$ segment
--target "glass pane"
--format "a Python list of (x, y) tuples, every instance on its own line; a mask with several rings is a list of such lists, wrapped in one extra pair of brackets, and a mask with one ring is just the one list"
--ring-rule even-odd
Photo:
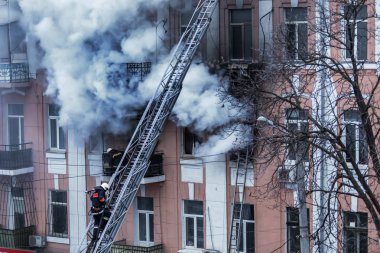
[(357, 29), (357, 58), (360, 60), (366, 60), (367, 58), (367, 22), (358, 22), (357, 27), (358, 31)]
[(194, 227), (194, 218), (187, 217), (185, 218), (185, 222), (186, 240), (186, 246), (195, 246), (194, 243), (194, 232), (195, 234)]
[(367, 6), (365, 5), (346, 5), (344, 8), (345, 19), (348, 20), (363, 20), (367, 19)]
[(231, 23), (251, 23), (251, 10), (249, 9), (245, 9), (247, 10), (231, 10)]
[(368, 164), (368, 146), (365, 132), (363, 127), (359, 127), (359, 164)]
[(246, 222), (246, 253), (254, 253), (255, 251), (255, 224), (253, 223), (248, 222), (247, 224)]
[(350, 162), (355, 162), (356, 160), (356, 140), (355, 125), (346, 125), (346, 141), (347, 151), (349, 155), (346, 160)]
[(203, 203), (202, 201), (198, 201), (186, 200), (184, 202), (184, 213), (187, 214), (192, 214), (203, 215)]
[(294, 24), (287, 24), (286, 27), (286, 42), (285, 40), (286, 46), (287, 58), (290, 59), (295, 59), (296, 45), (296, 25)]
[(149, 238), (151, 242), (154, 242), (154, 216), (153, 214), (149, 214), (149, 234), (150, 238)]
[(244, 25), (244, 59), (251, 59), (252, 57), (252, 26), (250, 25)]
[(350, 24), (346, 24), (346, 30), (345, 34), (346, 40), (346, 58), (350, 58), (351, 56), (351, 52), (354, 52), (354, 44), (355, 38), (354, 40), (355, 30), (354, 25), (349, 23)]
[(53, 233), (66, 234), (67, 234), (67, 210), (66, 206), (58, 205), (52, 205), (52, 223)]
[(303, 8), (297, 7), (299, 8), (285, 8), (285, 18), (287, 22), (296, 21), (307, 21), (307, 8)]
[(204, 248), (204, 241), (203, 224), (203, 219), (202, 217), (198, 217), (196, 218), (197, 224), (197, 248)]
[(65, 136), (64, 131), (62, 127), (59, 127), (59, 149), (65, 149)]
[(298, 59), (306, 59), (308, 54), (308, 30), (306, 22), (305, 24), (299, 24), (298, 27)]
[(139, 240), (142, 241), (147, 241), (146, 234), (147, 236), (146, 225), (146, 214), (142, 213), (139, 213)]
[(50, 147), (53, 148), (57, 148), (57, 120), (55, 119), (50, 119)]
[(8, 118), (9, 136), (9, 144), (11, 145), (15, 145), (20, 144), (20, 135), (19, 122), (19, 118)]
[(254, 220), (254, 205), (244, 204), (243, 205), (243, 215), (242, 213), (243, 220)]
[(186, 128), (184, 128), (183, 133), (184, 149), (184, 153), (192, 155), (193, 154), (193, 150), (195, 139), (194, 134), (190, 132), (190, 130)]
[[(21, 132), (20, 130), (21, 134), (20, 132), (21, 136), (20, 143), (24, 143), (24, 118), (22, 118), (24, 117), (20, 118), (20, 128)], [(21, 147), (20, 148), (21, 150)]]
[(52, 191), (51, 194), (52, 202), (67, 203), (67, 196), (66, 192), (62, 191)]
[(8, 29), (9, 26), (7, 24), (5, 25), (0, 25), (0, 62), (8, 62), (10, 57), (9, 54), (9, 43), (8, 38), (9, 34)]
[(49, 116), (59, 116), (59, 106), (55, 104), (49, 104), (48, 110), (49, 112)]
[(241, 25), (232, 25), (231, 28), (231, 57), (234, 59), (242, 59), (243, 57), (243, 26)]
[(23, 104), (9, 104), (8, 109), (8, 115), (18, 116), (22, 116), (24, 115), (23, 108)]
[(287, 233), (288, 245), (288, 252), (294, 253), (299, 252), (300, 252), (300, 248), (299, 231), (299, 226), (294, 226), (288, 225)]
[(11, 192), (13, 197), (19, 197), (23, 198), (24, 196), (23, 188), (17, 187), (13, 187), (12, 189), (11, 187)]
[(355, 237), (355, 233), (351, 230), (346, 230), (345, 233), (345, 242), (346, 252), (349, 253), (357, 253), (357, 250), (356, 252), (357, 245)]
[(343, 114), (344, 116), (344, 120), (346, 121), (350, 121), (361, 122), (360, 114), (359, 111), (353, 110), (346, 110), (346, 112), (345, 110)]
[(137, 200), (138, 206), (138, 210), (144, 210), (153, 211), (153, 198), (147, 197), (138, 197)]
[(359, 233), (359, 253), (367, 253), (368, 251), (368, 232), (366, 231), (367, 232), (363, 232)]
[(358, 226), (362, 228), (366, 228), (364, 229), (368, 228), (368, 214), (366, 213), (358, 213), (359, 222)]

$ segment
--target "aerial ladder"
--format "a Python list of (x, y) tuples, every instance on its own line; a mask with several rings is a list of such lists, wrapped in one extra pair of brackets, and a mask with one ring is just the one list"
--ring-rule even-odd
[(189, 24), (172, 55), (171, 60), (154, 95), (150, 100), (141, 118), (129, 143), (117, 168), (110, 180), (109, 196), (106, 208), (110, 209), (112, 213), (105, 227), (95, 239), (93, 233), (94, 222), (92, 218), (88, 225), (87, 230), (80, 243), (76, 252), (97, 253), (104, 253), (109, 252), (116, 235), (133, 200), (150, 163), (149, 159), (154, 150), (165, 123), (171, 112), (182, 88), (182, 83), (194, 57), (196, 51), (211, 21), (211, 16), (218, 2), (217, 0), (200, 0), (194, 12)]
[(228, 248), (228, 253), (236, 253), (240, 252), (240, 244), (242, 236), (243, 226), (243, 205), (245, 193), (245, 188), (250, 158), (250, 145), (245, 148), (237, 152), (236, 167), (236, 173), (234, 191), (232, 208), (231, 215), (231, 219), (230, 234)]

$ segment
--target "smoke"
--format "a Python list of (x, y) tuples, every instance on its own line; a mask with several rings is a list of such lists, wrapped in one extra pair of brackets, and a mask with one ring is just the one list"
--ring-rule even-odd
[[(41, 0), (18, 0), (23, 13), (23, 23), (28, 33), (28, 39), (37, 41), (44, 52), (42, 66), (47, 69), (48, 85), (45, 93), (54, 98), (60, 106), (60, 123), (64, 126), (72, 126), (79, 130), (85, 138), (95, 130), (101, 128), (113, 133), (126, 132), (130, 126), (128, 124), (128, 116), (134, 116), (153, 95), (169, 61), (167, 52), (162, 49), (166, 33), (165, 22), (152, 20), (156, 13), (166, 13), (168, 6), (168, 0), (119, 0), (109, 1), (101, 0), (85, 1), (67, 0), (63, 1)], [(218, 93), (221, 83), (220, 77), (210, 74), (204, 64), (193, 64), (186, 76), (183, 90), (174, 109), (172, 119), (180, 126), (191, 126), (196, 132), (211, 131), (226, 124), (238, 114), (228, 103), (221, 104)], [(126, 80), (125, 62), (143, 62), (154, 61), (151, 72), (142, 83), (138, 80)], [(232, 139), (237, 139), (236, 135), (224, 136), (220, 134), (209, 138), (209, 143), (202, 146), (213, 145), (216, 152), (226, 151), (231, 147)]]

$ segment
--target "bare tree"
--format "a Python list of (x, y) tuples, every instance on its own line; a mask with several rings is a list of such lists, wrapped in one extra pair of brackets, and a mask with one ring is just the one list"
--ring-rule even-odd
[(340, 240), (345, 220), (340, 210), (348, 210), (353, 198), (360, 199), (369, 214), (369, 223), (373, 225), (377, 233), (370, 235), (370, 240), (378, 241), (380, 234), (380, 208), (378, 183), (380, 179), (379, 141), (380, 127), (379, 109), (380, 95), (379, 59), (375, 44), (380, 42), (376, 34), (376, 10), (374, 1), (358, 0), (333, 0), (331, 1), (317, 1), (316, 5), (308, 8), (285, 8), (285, 23), (276, 29), (271, 53), (272, 58), (243, 70), (230, 72), (231, 85), (228, 92), (240, 100), (244, 107), (249, 105), (256, 114), (244, 122), (255, 126), (257, 143), (256, 147), (255, 162), (263, 167), (276, 168), (270, 189), (275, 191), (283, 182), (282, 177), (289, 178), (289, 174), (295, 174), (293, 185), (300, 179), (299, 171), (306, 183), (305, 191), (307, 195), (304, 200), (318, 211), (313, 216), (314, 223), (312, 233), (309, 237), (317, 247), (321, 247), (322, 251), (336, 247), (350, 247), (349, 243)]

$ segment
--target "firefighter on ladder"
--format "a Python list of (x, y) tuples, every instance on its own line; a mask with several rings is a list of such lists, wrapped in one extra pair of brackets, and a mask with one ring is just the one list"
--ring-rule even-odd
[(103, 183), (99, 186), (95, 186), (93, 190), (87, 192), (91, 194), (90, 196), (91, 204), (91, 215), (92, 215), (94, 219), (93, 240), (97, 240), (98, 235), (104, 228), (110, 216), (110, 211), (106, 206), (106, 202), (107, 204), (109, 186), (107, 183)]

